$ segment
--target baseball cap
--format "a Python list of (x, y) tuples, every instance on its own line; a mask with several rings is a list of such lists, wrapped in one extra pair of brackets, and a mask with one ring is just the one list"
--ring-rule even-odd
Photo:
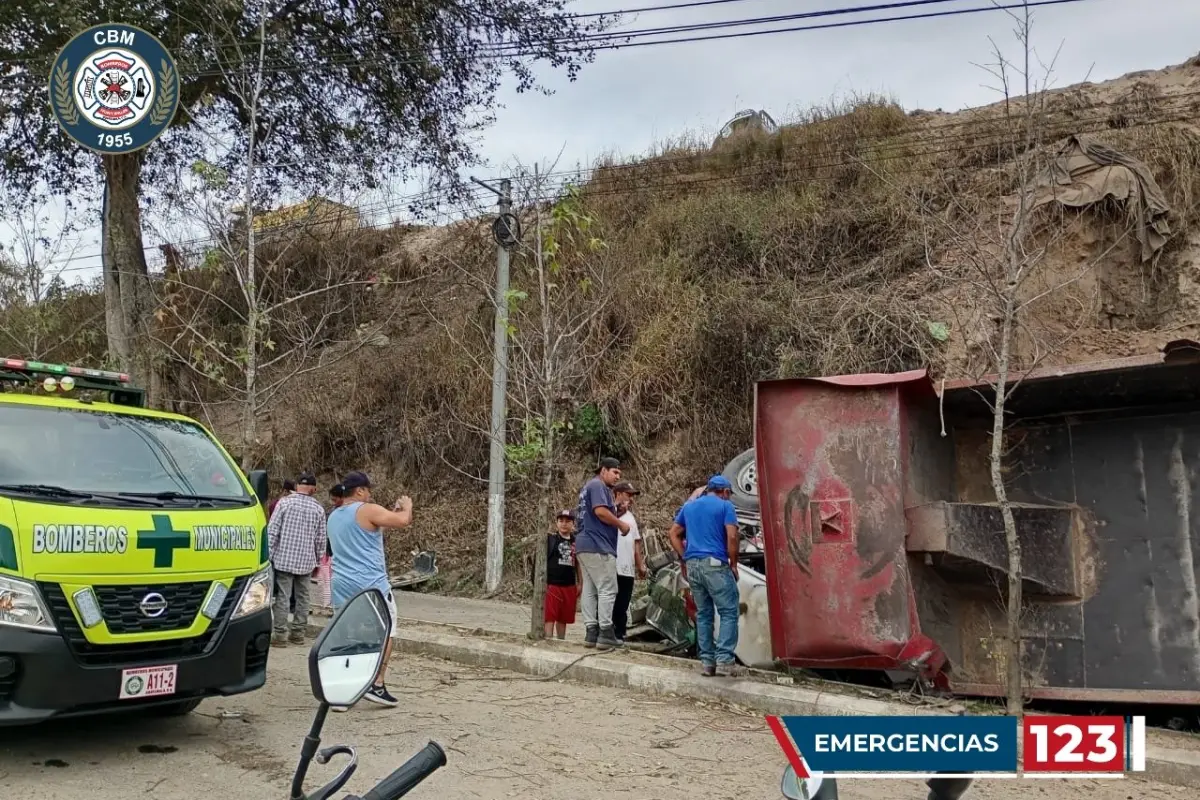
[(619, 469), (621, 465), (618, 459), (610, 457), (606, 457), (599, 460), (598, 471), (606, 469)]
[(331, 487), (329, 492), (331, 497), (344, 497), (345, 493), (345, 489), (342, 484), (337, 484)]
[(297, 481), (298, 485), (317, 486), (317, 481), (315, 476), (312, 472), (305, 471), (300, 474)]
[(343, 478), (340, 484), (346, 493), (358, 488), (371, 488), (371, 483), (368, 477), (364, 472), (358, 471), (354, 471), (346, 474)]
[(296, 482), (290, 479), (285, 479), (283, 482), (282, 487), (284, 491), (294, 491), (296, 486)]
[(575, 514), (572, 510), (568, 509), (563, 509), (558, 512), (557, 518), (567, 518), (573, 520), (575, 519)]
[(635, 488), (631, 482), (622, 480), (612, 487), (612, 491), (615, 493), (625, 493), (634, 496), (639, 495), (640, 491)]
[(714, 475), (709, 480), (707, 484), (707, 490), (718, 491), (732, 489), (732, 485), (730, 481), (722, 475)]

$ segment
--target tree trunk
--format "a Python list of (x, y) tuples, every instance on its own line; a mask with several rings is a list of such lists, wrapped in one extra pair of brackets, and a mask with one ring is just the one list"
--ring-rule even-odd
[(145, 322), (150, 314), (148, 272), (143, 245), (139, 202), (142, 153), (102, 156), (102, 165), (105, 178), (102, 219), (102, 260), (105, 296), (106, 330), (109, 352), (123, 371), (130, 374), (136, 383), (145, 386), (149, 376), (149, 344)]
[(1011, 505), (1008, 500), (1003, 475), (1003, 458), (1005, 447), (1005, 408), (1015, 309), (1014, 291), (1009, 291), (1005, 298), (997, 373), (990, 462), (991, 480), (1004, 525), (1008, 561), (1006, 622), (1008, 646), (1005, 683), (1007, 712), (1013, 716), (1022, 716), (1024, 705), (1022, 681), (1023, 675), (1023, 646), (1021, 624), (1022, 598), (1021, 549)]
[(241, 462), (242, 470), (249, 470), (253, 467), (254, 454), (257, 443), (257, 371), (258, 367), (257, 350), (261, 325), (264, 321), (260, 309), (260, 298), (257, 287), (256, 260), (256, 232), (254, 228), (253, 192), (255, 172), (255, 129), (257, 105), (251, 107), (250, 132), (246, 161), (247, 169), (245, 197), (247, 232), (246, 264), (243, 287), (247, 300), (247, 321), (245, 339), (246, 359), (244, 377), (245, 402), (243, 409), (242, 429), (243, 447)]
[[(551, 505), (555, 460), (555, 431), (552, 423), (553, 399), (549, 392), (544, 392), (544, 415), (545, 431), (537, 518), (539, 529), (547, 533), (551, 530), (553, 523), (551, 519), (552, 511)], [(530, 636), (535, 639), (544, 638), (544, 621), (547, 578), (547, 560), (548, 554), (545, 536), (539, 536), (535, 554)]]
[[(543, 256), (540, 205), (534, 204), (537, 211), (535, 227), (536, 246), (535, 255), (535, 267), (537, 272), (541, 318), (542, 355), (541, 359), (542, 379), (540, 386), (543, 432), (542, 469), (537, 520), (540, 529), (547, 532), (551, 531), (551, 496), (554, 475), (556, 442), (555, 429), (556, 370), (550, 345), (552, 324), (548, 303), (548, 283)], [(543, 539), (535, 554), (534, 585), (531, 618), (531, 637), (537, 640), (544, 637), (544, 612), (546, 588), (547, 547)], [(538, 170), (535, 165), (535, 185), (540, 189)]]

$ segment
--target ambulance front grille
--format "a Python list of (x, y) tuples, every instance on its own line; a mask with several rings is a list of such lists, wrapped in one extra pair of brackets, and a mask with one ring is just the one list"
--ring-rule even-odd
[[(223, 603), (217, 619), (212, 621), (207, 631), (201, 636), (131, 643), (109, 644), (96, 644), (89, 642), (76, 617), (64, 592), (58, 584), (39, 582), (39, 587), (58, 628), (68, 647), (79, 662), (91, 666), (135, 665), (145, 663), (160, 663), (166, 661), (176, 661), (200, 656), (211, 649), (245, 586), (246, 578), (240, 577), (235, 579)], [(159, 586), (158, 592), (165, 594)]]
[[(211, 580), (185, 583), (154, 585), (122, 585), (94, 586), (93, 590), (100, 605), (102, 617), (110, 633), (121, 634), (182, 630), (192, 626), (212, 585)], [(141, 611), (139, 606), (143, 599), (152, 593), (161, 595), (166, 603), (166, 609), (159, 617), (147, 617)]]

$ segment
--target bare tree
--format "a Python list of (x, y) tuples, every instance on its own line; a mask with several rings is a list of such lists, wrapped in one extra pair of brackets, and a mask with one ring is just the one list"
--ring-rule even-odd
[[(533, 244), (523, 243), (516, 284), (530, 287), (513, 298), (513, 351), (512, 378), (522, 398), (525, 415), (522, 441), (510, 447), (509, 460), (519, 472), (535, 475), (538, 494), (537, 531), (546, 532), (551, 529), (553, 488), (559, 470), (574, 390), (589, 379), (612, 342), (611, 334), (600, 324), (616, 296), (617, 287), (604, 253), (606, 244), (596, 234), (594, 219), (588, 215), (579, 191), (571, 185), (549, 205), (548, 219), (543, 219), (547, 185), (535, 169), (528, 199), (534, 211)], [(535, 639), (543, 637), (547, 549), (541, 536), (535, 538), (533, 593), (530, 636)]]
[[(6, 216), (4, 224), (10, 245), (0, 251), (0, 334), (0, 347), (22, 357), (38, 360), (46, 358), (57, 348), (77, 344), (100, 314), (81, 319), (70, 317), (62, 305), (71, 289), (64, 275), (81, 243), (77, 235), (79, 227), (68, 206), (60, 219), (49, 202), (40, 202), (25, 212), (17, 211)], [(20, 203), (5, 203), (10, 208), (20, 208)]]
[[(242, 467), (251, 467), (261, 414), (293, 379), (322, 368), (368, 343), (383, 320), (345, 328), (365, 289), (381, 283), (379, 277), (363, 274), (352, 257), (353, 229), (358, 227), (357, 213), (348, 210), (331, 218), (324, 201), (299, 205), (301, 213), (266, 225), (258, 210), (266, 195), (257, 177), (265, 167), (258, 162), (258, 153), (273, 131), (260, 123), (259, 111), (271, 87), (267, 56), (269, 8), (265, 0), (257, 2), (257, 39), (243, 47), (235, 43), (220, 67), (246, 127), (241, 172), (236, 178), (210, 161), (197, 160), (172, 193), (173, 204), (191, 218), (200, 220), (212, 238), (212, 247), (205, 252), (198, 267), (182, 271), (170, 257), (159, 297), (157, 342), (170, 359), (215, 384), (239, 404)], [(315, 244), (321, 267), (296, 276), (281, 266), (306, 238)], [(222, 337), (212, 320), (231, 317), (236, 334)], [(214, 39), (233, 38), (218, 15), (213, 15)], [(233, 293), (224, 294), (223, 277), (233, 278)], [(228, 209), (240, 198), (240, 208), (231, 216)], [(330, 226), (337, 235), (328, 236)]]
[[(1047, 192), (1053, 193), (1055, 149), (1050, 146), (1049, 86), (1054, 64), (1040, 62), (1030, 40), (1032, 21), (1029, 7), (1011, 13), (1022, 58), (1014, 63), (995, 46), (996, 63), (984, 66), (1004, 97), (996, 121), (997, 135), (988, 139), (1002, 168), (1008, 194), (971, 205), (959, 187), (948, 182), (940, 193), (946, 199), (945, 208), (934, 208), (927, 198), (919, 198), (926, 235), (928, 268), (943, 278), (947, 287), (939, 304), (967, 345), (960, 368), (971, 378), (986, 380), (991, 411), (990, 446), (988, 452), (990, 485), (1003, 523), (1007, 559), (1006, 579), (999, 589), (1005, 605), (1006, 648), (1002, 656), (1007, 713), (1020, 717), (1024, 709), (1023, 577), (1021, 540), (1006, 482), (1008, 404), (1024, 375), (1067, 344), (1093, 313), (1094, 298), (1079, 298), (1081, 280), (1116, 248), (1129, 240), (1134, 226), (1130, 221), (1111, 243), (1066, 275), (1047, 269), (1047, 257), (1062, 240), (1069, 224), (1061, 208), (1046, 202)], [(1038, 313), (1040, 302), (1073, 286), (1079, 306), (1078, 319), (1046, 322)], [(945, 339), (949, 332), (941, 324), (930, 326), (936, 337)]]

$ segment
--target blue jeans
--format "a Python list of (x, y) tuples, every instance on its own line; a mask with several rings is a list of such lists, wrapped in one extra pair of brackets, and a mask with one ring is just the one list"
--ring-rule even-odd
[[(708, 558), (690, 559), (686, 562), (687, 578), (697, 609), (697, 645), (700, 660), (705, 666), (734, 664), (738, 637), (739, 607), (740, 596), (736, 580), (729, 566), (725, 564), (714, 566)], [(721, 622), (719, 639), (714, 643), (714, 615), (719, 613)]]

